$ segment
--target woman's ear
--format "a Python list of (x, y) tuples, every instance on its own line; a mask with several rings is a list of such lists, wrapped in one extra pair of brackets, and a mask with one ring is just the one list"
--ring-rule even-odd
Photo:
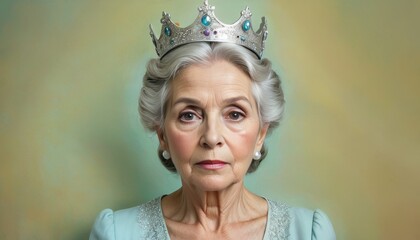
[(156, 133), (158, 137), (161, 149), (163, 150), (167, 149), (167, 145), (166, 138), (164, 132), (165, 131), (161, 128), (158, 128), (156, 131)]
[(257, 149), (261, 149), (263, 144), (264, 144), (265, 137), (266, 137), (269, 126), (269, 123), (265, 123), (267, 124), (264, 124), (262, 128), (260, 130), (258, 136), (256, 145)]

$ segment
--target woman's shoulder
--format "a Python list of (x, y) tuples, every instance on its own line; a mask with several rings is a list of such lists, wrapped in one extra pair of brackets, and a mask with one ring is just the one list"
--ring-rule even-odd
[(107, 240), (116, 239), (140, 239), (145, 236), (152, 234), (152, 235), (159, 234), (159, 231), (162, 231), (161, 227), (163, 222), (160, 205), (160, 198), (158, 198), (135, 207), (114, 211), (110, 209), (105, 209), (100, 212), (96, 219), (90, 234), (90, 240), (103, 239)]
[(303, 208), (298, 208), (292, 207), (289, 211), (291, 221), (290, 223), (289, 232), (291, 236), (296, 236), (296, 239), (307, 239), (303, 237), (307, 237), (309, 239), (313, 239), (332, 240), (336, 239), (334, 230), (331, 222), (326, 214), (322, 211), (318, 209), (314, 210), (311, 210)]
[[(116, 211), (114, 211), (111, 209), (105, 209), (100, 212), (97, 216), (91, 231), (89, 239), (92, 240), (107, 240), (116, 239), (121, 233), (125, 233), (132, 232), (137, 226), (137, 222), (138, 210), (139, 206), (130, 208)], [(130, 231), (126, 230), (130, 229)], [(120, 237), (117, 238), (120, 239)]]
[(304, 208), (291, 207), (283, 203), (278, 203), (278, 202), (269, 200), (271, 211), (270, 216), (276, 218), (282, 216), (282, 223), (288, 225), (288, 239), (292, 240), (303, 239), (310, 239), (314, 240), (318, 239), (327, 240), (334, 240), (336, 239), (334, 231), (333, 226), (327, 215), (322, 211), (318, 209), (314, 210), (311, 210)]

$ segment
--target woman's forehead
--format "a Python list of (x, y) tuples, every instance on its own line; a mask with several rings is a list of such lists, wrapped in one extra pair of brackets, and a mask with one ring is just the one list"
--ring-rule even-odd
[(214, 104), (226, 106), (227, 105), (232, 104), (232, 101), (239, 102), (241, 101), (248, 104), (253, 108), (255, 101), (252, 92), (252, 84), (250, 78), (240, 69), (234, 65), (225, 61), (221, 62), (217, 62), (211, 65), (193, 65), (185, 69), (183, 73), (176, 78), (174, 80), (171, 84), (171, 96), (169, 100), (170, 105), (174, 106), (178, 104), (185, 105), (209, 106)]
[(200, 86), (215, 86), (222, 85), (226, 86), (233, 85), (250, 85), (251, 79), (242, 69), (235, 65), (227, 61), (223, 60), (219, 60), (204, 64), (196, 64), (190, 65), (181, 70), (178, 75), (173, 79), (172, 83), (173, 87)]

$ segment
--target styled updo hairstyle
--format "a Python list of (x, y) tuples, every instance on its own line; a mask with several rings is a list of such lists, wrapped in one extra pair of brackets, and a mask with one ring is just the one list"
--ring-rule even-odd
[[(230, 43), (216, 43), (201, 42), (197, 43), (191, 43), (178, 47), (170, 52), (161, 59), (158, 58), (150, 60), (147, 65), (147, 69), (143, 79), (143, 86), (141, 90), (139, 101), (139, 112), (144, 127), (150, 131), (156, 131), (164, 126), (166, 109), (170, 91), (171, 82), (181, 70), (191, 65), (198, 64), (209, 64), (217, 60), (225, 60), (237, 66), (250, 76), (252, 80), (252, 92), (257, 104), (261, 128), (265, 124), (269, 123), (268, 134), (278, 126), (283, 114), (284, 108), (284, 97), (279, 76), (272, 70), (271, 63), (268, 59), (264, 59), (260, 60), (253, 52), (241, 46)], [(257, 161), (253, 160), (248, 170), (248, 173), (254, 172), (267, 154), (267, 150), (264, 143), (261, 150), (261, 159)], [(159, 145), (158, 150), (158, 154), (162, 163), (169, 171), (173, 172), (177, 171), (171, 159), (167, 160), (162, 157), (162, 150)]]

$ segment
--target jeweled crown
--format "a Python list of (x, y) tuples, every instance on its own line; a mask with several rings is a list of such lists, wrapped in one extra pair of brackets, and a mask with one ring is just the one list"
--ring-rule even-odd
[(199, 13), (195, 21), (190, 25), (184, 28), (178, 27), (178, 25), (172, 22), (169, 13), (163, 12), (161, 21), (162, 25), (161, 34), (158, 40), (149, 24), (151, 37), (156, 48), (157, 55), (161, 58), (170, 51), (175, 48), (182, 45), (194, 42), (228, 42), (237, 44), (247, 48), (256, 54), (261, 60), (268, 33), (265, 17), (262, 17), (262, 21), (258, 30), (255, 33), (251, 21), (251, 13), (248, 7), (241, 11), (241, 17), (233, 24), (225, 24), (218, 20), (214, 13), (215, 7), (208, 4), (208, 0), (205, 0), (203, 5), (198, 8)]

